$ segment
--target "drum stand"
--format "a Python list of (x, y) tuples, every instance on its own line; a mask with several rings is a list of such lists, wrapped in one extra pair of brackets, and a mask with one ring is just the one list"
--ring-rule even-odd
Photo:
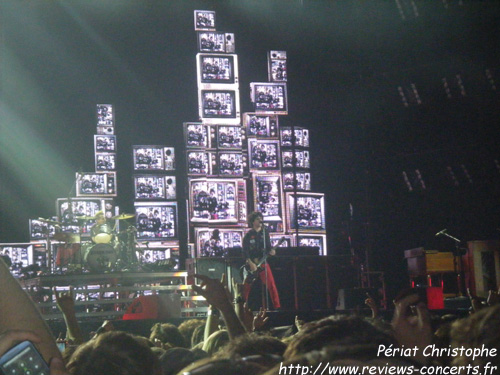
[(50, 237), (50, 230), (47, 230), (46, 237), (46, 246), (48, 261), (47, 260), (48, 269), (48, 273), (51, 274), (53, 273), (53, 268), (52, 249), (52, 245)]

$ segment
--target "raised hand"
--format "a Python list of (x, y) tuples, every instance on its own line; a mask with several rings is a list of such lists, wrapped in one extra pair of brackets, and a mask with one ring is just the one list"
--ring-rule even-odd
[(196, 274), (193, 276), (197, 279), (201, 280), (201, 285), (192, 285), (192, 290), (201, 295), (206, 299), (208, 303), (218, 309), (221, 309), (229, 304), (231, 306), (230, 296), (229, 292), (225, 286), (225, 275), (222, 276), (222, 280), (213, 279), (204, 275)]
[(73, 292), (73, 287), (70, 287), (68, 291), (57, 291), (56, 287), (54, 287), (53, 290), (56, 300), (57, 305), (60, 311), (64, 313), (68, 312), (69, 313), (73, 313), (75, 305), (74, 301)]
[(267, 315), (267, 310), (262, 307), (261, 307), (259, 311), (255, 316), (253, 320), (253, 330), (256, 331), (260, 330), (267, 322), (270, 319)]
[(420, 349), (415, 359), (423, 363), (427, 362), (427, 358), (423, 356), (422, 352), (423, 348), (432, 343), (432, 331), (430, 321), (430, 316), (426, 306), (423, 302), (419, 301), (419, 296), (416, 294), (411, 294), (394, 302), (395, 308), (392, 324), (395, 338), (399, 344), (407, 348), (416, 346)]

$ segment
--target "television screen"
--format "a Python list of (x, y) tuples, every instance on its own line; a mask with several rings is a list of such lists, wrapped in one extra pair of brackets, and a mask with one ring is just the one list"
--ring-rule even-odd
[(109, 152), (113, 153), (117, 151), (116, 144), (116, 136), (114, 135), (94, 135), (94, 139), (95, 153), (105, 153)]
[(281, 190), (281, 175), (259, 175), (255, 174), (253, 179), (254, 183), (254, 206), (256, 210), (261, 212), (265, 221), (277, 221), (282, 220), (282, 204), (283, 200)]
[(243, 121), (244, 121), (244, 126), (246, 127), (248, 136), (250, 137), (252, 136), (264, 138), (276, 138), (278, 134), (277, 135), (278, 123), (278, 117), (275, 115), (261, 115), (253, 113), (245, 113)]
[(249, 143), (250, 169), (279, 169), (279, 148), (278, 141), (264, 140), (259, 140), (251, 139)]
[(299, 235), (298, 238), (298, 246), (303, 247), (318, 247), (319, 249), (319, 255), (327, 255), (326, 239), (326, 235)]
[(96, 171), (112, 171), (116, 170), (115, 157), (116, 155), (113, 153), (96, 153), (95, 156), (96, 161), (95, 164)]
[(148, 203), (134, 202), (136, 217), (137, 239), (152, 239), (177, 238), (177, 202), (162, 202)]
[(196, 31), (215, 31), (216, 27), (216, 15), (215, 11), (199, 10), (194, 10), (194, 25)]
[(162, 146), (133, 146), (133, 150), (134, 170), (164, 170), (164, 151)]
[(73, 198), (68, 201), (68, 198), (58, 198), (56, 202), (56, 208), (58, 221), (62, 223), (61, 232), (74, 233), (80, 233), (80, 228), (82, 235), (89, 236), (90, 228), (94, 223), (93, 219), (88, 220), (89, 217), (94, 217), (97, 212), (101, 210), (105, 212), (105, 216), (109, 219), (114, 215), (115, 207), (112, 199), (82, 198)]
[(191, 211), (190, 213), (192, 222), (202, 222), (211, 221), (232, 222), (236, 223), (239, 219), (238, 212), (238, 180), (208, 179), (190, 180), (190, 205)]
[[(56, 230), (56, 226), (45, 221), (34, 219), (29, 219), (30, 240), (43, 240), (47, 238), (47, 236), (51, 239), (54, 235)], [(52, 220), (56, 222), (58, 220)]]
[(202, 31), (198, 33), (198, 44), (199, 52), (220, 53), (226, 53), (226, 37), (225, 33), (212, 31), (206, 32)]
[[(295, 150), (295, 167), (300, 168), (309, 168), (310, 166), (309, 151), (303, 150)], [(282, 151), (282, 168), (290, 168), (294, 167), (293, 162), (293, 151)]]
[(282, 243), (278, 246), (281, 247), (289, 247), (293, 246), (292, 236), (288, 235), (275, 234), (271, 234), (270, 236), (271, 242), (272, 247), (277, 246), (282, 240)]
[(245, 161), (244, 163), (244, 158), (241, 152), (219, 152), (219, 160), (218, 164), (219, 170), (219, 175), (224, 176), (243, 176), (244, 167)]
[(283, 225), (283, 221), (266, 221), (266, 223), (265, 224), (270, 233), (283, 233), (284, 230)]
[(225, 149), (242, 149), (243, 143), (242, 143), (244, 136), (242, 136), (242, 128), (239, 126), (224, 126), (222, 125), (218, 127), (217, 142), (218, 148)]
[(27, 267), (32, 264), (32, 244), (26, 244), (21, 243), (17, 244), (0, 244), (0, 255), (10, 258), (11, 266), (9, 267), (13, 276), (17, 278), (23, 275), (23, 269)]
[(167, 249), (156, 249), (150, 248), (152, 249), (143, 249), (139, 256), (139, 261), (140, 259), (141, 264), (150, 264), (164, 260), (169, 259), (165, 256), (169, 255), (169, 253)]
[(33, 244), (32, 249), (32, 260), (30, 260), (31, 264), (36, 265), (39, 267), (42, 272), (43, 272), (47, 269), (48, 263), (47, 253), (46, 248), (46, 244), (40, 244)]
[(184, 123), (185, 144), (189, 148), (210, 148), (210, 140), (211, 138), (209, 132), (208, 126), (200, 123)]
[(197, 249), (197, 257), (221, 257), (225, 255), (228, 248), (234, 249), (235, 248), (242, 248), (243, 230), (239, 229), (227, 229), (199, 228), (195, 228), (195, 234)]
[(234, 55), (197, 54), (198, 81), (199, 85), (210, 84), (233, 84), (238, 83), (237, 60), (237, 56)]
[[(237, 91), (229, 90), (200, 90), (200, 98), (201, 110), (200, 117), (203, 119), (207, 118), (212, 119), (231, 119), (235, 122), (235, 118), (239, 123), (239, 119), (236, 119), (237, 115), (239, 116), (239, 101), (237, 97)], [(221, 124), (223, 123), (219, 121), (215, 121)]]
[[(311, 191), (311, 177), (309, 172), (295, 172), (297, 184), (297, 190)], [(293, 172), (287, 172), (283, 174), (284, 188), (286, 190), (294, 190), (294, 176)]]
[(285, 83), (251, 83), (251, 99), (254, 104), (256, 113), (257, 112), (286, 115), (288, 113), (287, 104), (287, 91)]
[[(297, 193), (296, 198), (293, 193), (287, 193), (287, 202), (288, 212), (287, 216), (289, 228), (294, 229), (299, 228), (297, 229), (320, 231), (326, 230), (324, 204), (324, 194), (318, 193)], [(295, 199), (298, 209), (295, 209)]]
[(206, 151), (189, 151), (186, 153), (187, 161), (187, 171), (188, 175), (208, 175), (212, 174), (212, 163), (214, 160), (214, 154)]
[[(302, 147), (309, 147), (309, 130), (304, 128), (298, 127), (294, 127), (295, 139), (295, 146)], [(291, 147), (293, 141), (292, 136), (292, 132), (291, 127), (283, 127), (280, 129), (281, 137), (281, 147)]]
[(269, 80), (272, 82), (286, 82), (287, 80), (287, 60), (270, 59), (269, 62)]
[(76, 172), (76, 193), (77, 197), (90, 196), (117, 196), (116, 181), (116, 172)]
[(107, 127), (110, 126), (114, 126), (114, 115), (113, 106), (110, 104), (97, 104), (97, 110), (96, 108), (97, 118), (97, 126), (103, 126)]
[(135, 199), (142, 200), (140, 199), (151, 200), (176, 199), (176, 176), (147, 175), (138, 175), (134, 177), (135, 195)]

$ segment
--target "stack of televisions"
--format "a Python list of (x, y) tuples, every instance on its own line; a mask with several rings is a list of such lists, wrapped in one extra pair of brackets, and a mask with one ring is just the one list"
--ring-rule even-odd
[(30, 243), (0, 244), (0, 254), (8, 255), (12, 263), (11, 270), (15, 276), (31, 276), (41, 273), (65, 272), (71, 267), (81, 269), (85, 254), (90, 248), (90, 229), (94, 222), (93, 218), (98, 211), (103, 211), (108, 219), (116, 215), (118, 211), (113, 198), (117, 195), (116, 161), (117, 142), (114, 132), (115, 119), (112, 105), (106, 104), (98, 104), (96, 111), (97, 134), (94, 135), (95, 171), (91, 172), (76, 172), (75, 182), (67, 197), (56, 199), (56, 214), (49, 218), (29, 219)]
[(234, 34), (216, 31), (216, 15), (214, 11), (195, 10), (194, 17), (198, 39), (197, 74), (200, 122), (184, 122), (185, 143), (187, 151), (187, 162), (190, 230), (189, 237), (191, 257), (218, 257), (241, 253), (242, 240), (247, 228), (246, 215), (253, 210), (261, 211), (274, 243), (285, 237), (284, 247), (317, 247), (319, 255), (327, 255), (324, 203), (324, 194), (310, 192), (311, 184), (309, 149), (309, 130), (302, 127), (279, 127), (279, 116), (288, 114), (287, 91), (287, 56), (285, 51), (270, 51), (268, 55), (268, 82), (250, 83), (251, 98), (256, 112), (240, 114), (238, 68)]
[[(216, 31), (216, 14), (212, 11), (195, 10), (194, 15), (198, 41), (197, 68), (199, 109), (200, 122), (184, 122), (188, 183), (189, 257), (216, 257), (240, 252), (247, 224), (247, 214), (255, 209), (262, 212), (274, 243), (285, 237), (284, 247), (317, 247), (319, 255), (327, 255), (324, 194), (311, 192), (311, 183), (308, 128), (294, 126), (279, 126), (279, 115), (288, 115), (287, 88), (287, 56), (285, 51), (270, 51), (268, 55), (268, 81), (250, 83), (250, 92), (255, 112), (240, 114), (238, 65), (234, 34)], [(90, 254), (90, 229), (96, 212), (103, 210), (108, 219), (118, 216), (119, 210), (112, 199), (117, 195), (115, 118), (112, 104), (97, 104), (97, 133), (94, 137), (95, 159), (95, 172), (77, 172), (75, 184), (76, 197), (58, 198), (56, 204), (57, 215), (47, 220), (30, 220), (30, 243), (16, 244), (0, 244), (0, 254), (8, 254), (13, 260), (13, 273), (18, 274), (29, 265), (38, 265), (43, 272), (61, 270), (67, 265), (60, 255), (68, 251), (67, 247), (80, 254)], [(178, 212), (174, 148), (162, 145), (133, 145), (134, 185), (134, 221), (116, 220), (115, 231), (119, 234), (134, 228), (134, 238), (142, 249), (140, 263), (154, 263), (172, 257), (179, 257)], [(52, 252), (44, 251), (48, 243)], [(78, 258), (80, 265), (86, 261)]]
[(136, 240), (141, 249), (139, 263), (143, 265), (145, 270), (167, 271), (178, 267), (179, 247), (178, 221), (177, 185), (175, 148), (162, 145), (134, 145), (133, 149), (134, 183), (135, 231)]

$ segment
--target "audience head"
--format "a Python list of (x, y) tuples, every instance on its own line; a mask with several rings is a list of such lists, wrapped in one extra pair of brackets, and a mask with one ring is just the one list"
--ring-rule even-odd
[(203, 345), (203, 350), (207, 352), (211, 357), (220, 349), (226, 345), (229, 341), (229, 333), (225, 330), (218, 330), (210, 335), (205, 341)]
[(178, 328), (181, 334), (183, 335), (186, 346), (187, 345), (193, 346), (192, 343), (192, 337), (194, 332), (196, 328), (202, 326), (204, 329), (205, 321), (201, 319), (188, 319), (181, 323)]
[(220, 359), (206, 358), (208, 359), (203, 359), (192, 364), (181, 370), (178, 374), (187, 375), (258, 375), (263, 373), (267, 367), (264, 367), (257, 362), (243, 358), (244, 359)]
[(337, 315), (304, 324), (302, 328), (294, 337), (290, 342), (284, 354), (285, 359), (289, 359), (295, 356), (316, 350), (321, 350), (324, 346), (341, 345), (366, 345), (377, 346), (380, 344), (390, 345), (395, 343), (392, 337), (388, 334), (377, 328), (366, 319), (356, 316), (351, 316)]
[(76, 350), (70, 358), (67, 364), (69, 374), (80, 375), (160, 375), (161, 369), (158, 358), (149, 347), (132, 335), (124, 332), (116, 331), (104, 333), (82, 345)]
[(183, 336), (179, 330), (176, 326), (170, 323), (155, 323), (151, 329), (150, 340), (155, 343), (160, 342), (165, 345), (171, 347), (182, 347), (186, 348), (187, 346)]
[(261, 335), (254, 333), (239, 336), (229, 342), (224, 348), (224, 350), (220, 351), (217, 356), (221, 358), (234, 358), (251, 356), (256, 355), (273, 355), (281, 357), (285, 351), (286, 347), (285, 343), (278, 339), (267, 335)]
[(189, 365), (199, 360), (207, 357), (209, 355), (207, 353), (201, 350), (191, 350), (184, 348), (173, 348), (168, 350), (160, 357), (160, 361), (163, 375), (173, 375), (177, 374), (180, 370)]
[(457, 348), (480, 348), (484, 345), (485, 348), (490, 349), (496, 348), (498, 354), (494, 356), (478, 356), (473, 360), (473, 356), (458, 356), (453, 359), (452, 364), (460, 366), (470, 364), (476, 366), (482, 366), (488, 362), (500, 369), (500, 359), (498, 353), (500, 349), (500, 305), (483, 308), (466, 318), (455, 321), (452, 325), (450, 334), (452, 347)]

